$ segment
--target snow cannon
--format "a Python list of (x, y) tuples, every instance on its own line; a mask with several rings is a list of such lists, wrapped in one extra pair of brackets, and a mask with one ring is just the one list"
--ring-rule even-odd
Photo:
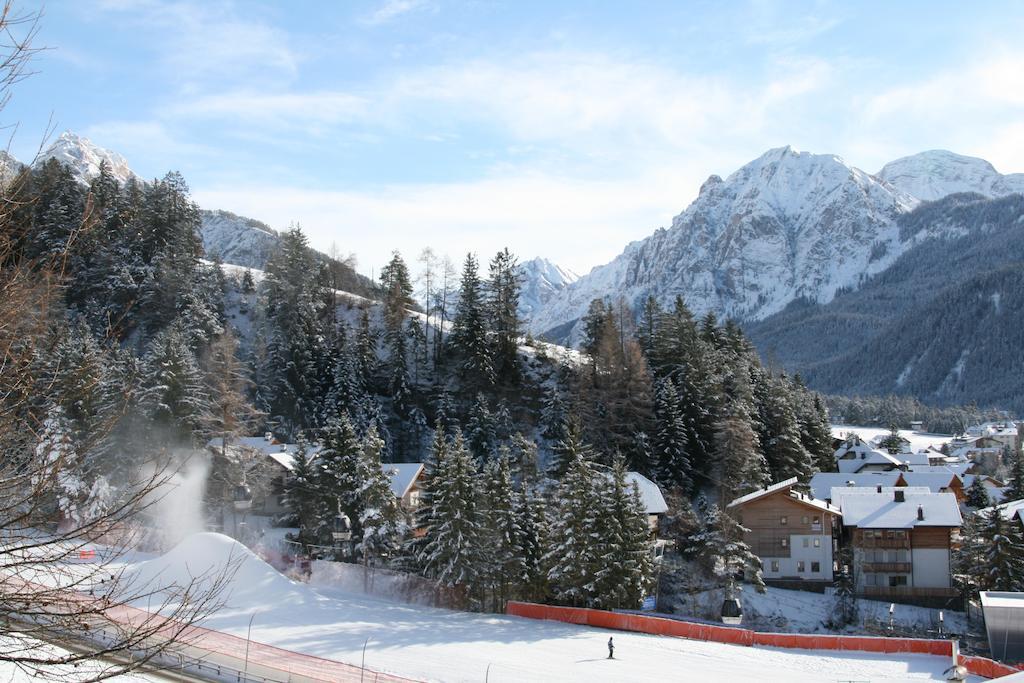
[(968, 672), (965, 666), (959, 664), (950, 667), (943, 672), (946, 680), (949, 681), (963, 681), (967, 680)]
[(724, 600), (721, 610), (721, 618), (723, 623), (733, 625), (737, 625), (741, 623), (742, 619), (742, 607), (739, 599), (734, 597), (729, 597)]
[(252, 506), (253, 498), (250, 488), (243, 483), (235, 487), (233, 498), (234, 509), (239, 512), (244, 512), (250, 510)]

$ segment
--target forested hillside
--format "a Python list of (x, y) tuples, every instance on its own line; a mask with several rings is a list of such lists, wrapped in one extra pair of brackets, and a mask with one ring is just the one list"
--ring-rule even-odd
[(934, 236), (907, 251), (889, 268), (853, 291), (843, 291), (825, 306), (799, 300), (780, 313), (748, 326), (749, 335), (765, 359), (801, 374), (812, 387), (830, 393), (902, 394), (937, 404), (978, 402), (1017, 411), (1024, 409), (1011, 369), (1021, 362), (1022, 334), (1018, 323), (1024, 302), (1021, 275), (1024, 262), (1024, 198), (1019, 194), (991, 200), (977, 195), (954, 195), (925, 204), (898, 220), (902, 239), (912, 239), (924, 229)]

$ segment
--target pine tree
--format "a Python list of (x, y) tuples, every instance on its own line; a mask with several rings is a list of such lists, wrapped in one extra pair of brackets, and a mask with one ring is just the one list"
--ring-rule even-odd
[(492, 609), (499, 613), (504, 611), (505, 603), (517, 594), (520, 583), (526, 579), (526, 569), (523, 545), (523, 533), (516, 507), (516, 496), (513, 488), (509, 460), (503, 454), (488, 463), (484, 471), (483, 482), (484, 499), (486, 503), (485, 522), (482, 538), (486, 563), (486, 581), (490, 588), (493, 600)]
[(848, 548), (844, 548), (837, 555), (838, 572), (836, 576), (835, 587), (835, 605), (834, 620), (839, 627), (855, 623), (858, 616), (858, 606), (852, 554)]
[(142, 392), (140, 401), (143, 412), (159, 428), (152, 433), (159, 445), (190, 443), (199, 436), (205, 418), (209, 413), (209, 398), (202, 375), (183, 326), (176, 321), (153, 338), (143, 362)]
[(759, 373), (764, 388), (759, 407), (760, 419), (763, 429), (760, 441), (773, 481), (777, 482), (796, 477), (803, 483), (807, 483), (816, 470), (813, 458), (804, 446), (788, 381), (783, 377), (772, 377), (764, 373)]
[(521, 595), (524, 600), (541, 601), (547, 597), (547, 575), (544, 564), (544, 549), (548, 542), (548, 537), (544, 504), (542, 499), (532, 494), (530, 489), (524, 484), (519, 487), (516, 498), (516, 514), (520, 528), (520, 548), (523, 567), (523, 574), (519, 581)]
[(1024, 499), (1024, 456), (1019, 448), (1012, 453), (1009, 459), (1009, 483), (1003, 495), (1003, 501), (1011, 501)]
[(242, 275), (241, 284), (241, 291), (245, 294), (250, 294), (254, 293), (256, 288), (251, 269), (250, 268), (246, 268)]
[(971, 484), (967, 489), (965, 503), (966, 505), (975, 509), (980, 509), (989, 507), (992, 503), (985, 486), (982, 480), (981, 476), (975, 475)]
[(390, 485), (390, 476), (380, 461), (385, 442), (377, 435), (375, 427), (371, 426), (362, 440), (359, 465), (362, 482), (358, 495), (360, 512), (359, 523), (362, 530), (362, 537), (357, 549), (366, 565), (372, 564), (375, 560), (388, 558), (397, 550), (402, 529), (398, 504)]
[(980, 540), (982, 565), (976, 568), (974, 573), (978, 578), (978, 584), (981, 590), (1005, 591), (1016, 592), (1024, 590), (1024, 534), (1018, 521), (1005, 519), (1000, 508), (993, 508), (981, 516), (981, 522), (978, 532)]
[(493, 331), (493, 363), (495, 378), (499, 381), (514, 385), (519, 382), (520, 376), (518, 345), (522, 324), (518, 313), (521, 284), (521, 275), (516, 258), (506, 248), (496, 254), (490, 263), (490, 275), (486, 290), (487, 298), (486, 305), (489, 322), (489, 329)]
[(365, 472), (362, 466), (362, 445), (350, 420), (345, 416), (340, 416), (329, 421), (322, 430), (322, 447), (317, 455), (315, 472), (316, 480), (316, 489), (323, 498), (319, 507), (323, 515), (317, 527), (317, 535), (326, 542), (334, 515), (344, 514), (351, 521), (353, 538), (361, 538), (362, 530), (360, 524), (362, 512), (359, 494), (365, 481)]
[(644, 596), (652, 585), (654, 571), (651, 539), (646, 514), (636, 485), (627, 482), (625, 460), (618, 455), (613, 464), (610, 477), (600, 477), (598, 501), (603, 511), (598, 520), (598, 544), (599, 564), (594, 582), (593, 597), (595, 606), (607, 609), (625, 608), (630, 609), (638, 608)]
[(459, 297), (449, 339), (449, 344), (459, 361), (459, 374), (467, 386), (479, 388), (488, 387), (494, 383), (495, 374), (484, 308), (482, 286), (479, 278), (477, 261), (472, 254), (467, 254), (462, 275)]
[(686, 491), (692, 490), (694, 483), (691, 477), (691, 464), (689, 459), (686, 429), (683, 416), (679, 408), (679, 399), (673, 382), (667, 378), (658, 381), (656, 388), (655, 417), (657, 429), (654, 440), (653, 449), (658, 482), (670, 487), (680, 487)]
[(301, 230), (295, 227), (283, 234), (280, 248), (268, 261), (263, 286), (266, 298), (267, 354), (265, 375), (268, 385), (264, 390), (270, 415), (280, 420), (285, 431), (290, 435), (315, 424), (322, 391), (319, 368), (322, 356), (327, 352), (324, 335), (319, 322), (324, 302), (316, 261)]
[(597, 535), (601, 507), (592, 466), (577, 452), (567, 464), (567, 470), (558, 487), (551, 522), (548, 548), (544, 558), (548, 571), (547, 576), (552, 596), (557, 602), (574, 606), (589, 606), (593, 601), (595, 584), (602, 560)]
[(590, 447), (583, 441), (581, 428), (578, 421), (570, 418), (563, 429), (565, 436), (555, 447), (553, 457), (548, 466), (547, 475), (556, 479), (562, 478), (571, 465), (578, 459), (589, 460), (593, 457)]
[(694, 552), (717, 585), (726, 589), (727, 594), (732, 592), (735, 578), (741, 574), (747, 582), (751, 582), (760, 593), (765, 591), (760, 561), (743, 539), (745, 530), (734, 518), (714, 504), (710, 504), (700, 530), (690, 538)]
[(451, 587), (462, 586), (469, 591), (468, 598), (472, 607), (480, 604), (479, 581), (484, 572), (482, 553), (483, 518), (478, 505), (479, 498), (476, 468), (460, 433), (457, 429), (447, 456), (437, 462), (431, 478), (430, 515), (423, 552), (423, 563), (427, 575), (443, 585)]
[(314, 544), (319, 541), (318, 530), (323, 524), (324, 513), (323, 508), (326, 498), (323, 492), (319, 490), (320, 477), (311, 459), (307, 441), (300, 435), (297, 440), (297, 446), (292, 457), (293, 467), (284, 484), (285, 504), (295, 517), (295, 521), (299, 529), (298, 542), (302, 544)]
[(471, 407), (469, 417), (466, 426), (466, 440), (471, 452), (481, 466), (492, 457), (496, 440), (495, 418), (489, 408), (487, 400), (483, 393), (478, 393), (475, 401)]
[(745, 368), (739, 367), (725, 377), (726, 391), (726, 403), (716, 425), (715, 440), (715, 451), (719, 460), (718, 478), (722, 492), (722, 500), (727, 503), (737, 496), (758, 489), (766, 483), (768, 477), (767, 464), (759, 450), (757, 436), (752, 427), (749, 376)]
[(563, 440), (565, 436), (564, 429), (566, 422), (566, 410), (557, 386), (551, 386), (547, 390), (541, 412), (541, 418), (542, 436), (552, 443), (557, 443)]

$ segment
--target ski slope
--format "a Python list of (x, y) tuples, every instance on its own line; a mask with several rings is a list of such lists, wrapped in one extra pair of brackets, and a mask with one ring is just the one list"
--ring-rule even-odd
[[(395, 603), (327, 588), (314, 588), (288, 580), (235, 541), (217, 534), (196, 534), (165, 555), (127, 568), (139, 581), (182, 582), (213, 571), (231, 561), (237, 568), (232, 590), (223, 607), (202, 625), (246, 638), (251, 626), (252, 640), (357, 665), (362, 661), (364, 643), (366, 667), (408, 677), (436, 681), (585, 681), (589, 683), (642, 680), (784, 681), (801, 682), (942, 680), (942, 671), (951, 664), (945, 658), (752, 648), (622, 632), (511, 617), (460, 612)], [(609, 635), (615, 638), (616, 658), (608, 661), (606, 645)]]

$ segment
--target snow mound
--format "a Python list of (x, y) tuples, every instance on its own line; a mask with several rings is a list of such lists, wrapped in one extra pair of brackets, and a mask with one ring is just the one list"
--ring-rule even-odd
[(220, 596), (225, 602), (225, 607), (242, 608), (261, 603), (303, 604), (315, 599), (308, 588), (285, 577), (242, 544), (227, 536), (215, 533), (198, 533), (188, 537), (164, 555), (132, 566), (125, 571), (125, 577), (136, 586), (146, 586), (151, 590), (159, 588), (174, 589), (195, 584), (202, 589), (212, 586), (219, 577), (229, 576), (226, 592)]

